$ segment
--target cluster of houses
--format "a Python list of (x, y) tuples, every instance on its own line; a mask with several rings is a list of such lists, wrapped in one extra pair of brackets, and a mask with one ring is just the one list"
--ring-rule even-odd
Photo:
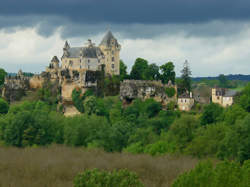
[(208, 90), (210, 90), (210, 94), (205, 95), (200, 93), (200, 91), (198, 90), (194, 90), (194, 95), (192, 92), (188, 93), (185, 93), (178, 97), (177, 103), (178, 105), (179, 110), (186, 111), (190, 111), (194, 105), (195, 102), (206, 104), (210, 103), (210, 102), (219, 104), (220, 105), (223, 107), (227, 107), (232, 105), (234, 100), (234, 96), (238, 93), (234, 90), (227, 89), (225, 88), (220, 88), (217, 87), (213, 88)]

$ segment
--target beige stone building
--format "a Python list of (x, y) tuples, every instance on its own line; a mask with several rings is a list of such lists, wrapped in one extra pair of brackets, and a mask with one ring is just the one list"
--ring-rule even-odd
[(190, 111), (192, 108), (194, 104), (194, 99), (192, 95), (192, 92), (188, 93), (185, 93), (178, 97), (178, 104), (177, 102), (179, 110), (184, 111)]
[(229, 90), (224, 88), (212, 88), (212, 102), (215, 103), (216, 103), (224, 107), (227, 107), (232, 105), (233, 103), (234, 96), (238, 93), (237, 92), (233, 90)]
[(120, 65), (120, 54), (121, 46), (111, 32), (112, 31), (108, 31), (102, 40), (99, 46), (95, 46), (95, 44), (90, 40), (88, 40), (88, 43), (83, 47), (71, 47), (67, 41), (65, 43), (63, 50), (63, 55), (61, 59), (62, 63), (61, 67), (62, 69), (77, 70), (89, 70), (96, 71), (101, 69), (101, 65), (104, 64), (105, 66), (105, 73), (107, 73), (111, 75), (119, 75)]

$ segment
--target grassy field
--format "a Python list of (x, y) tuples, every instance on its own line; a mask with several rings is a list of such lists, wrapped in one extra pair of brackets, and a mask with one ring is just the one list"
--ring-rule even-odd
[(171, 156), (153, 157), (146, 155), (132, 155), (121, 153), (108, 153), (98, 150), (85, 150), (82, 148), (74, 148), (62, 146), (55, 146), (55, 145), (48, 148), (27, 148), (23, 149), (13, 148), (0, 148), (0, 187), (73, 187), (73, 180), (77, 173), (89, 168), (98, 168), (108, 170), (127, 168), (132, 171), (136, 172), (146, 187), (165, 187), (170, 186), (174, 179), (181, 173), (194, 167), (199, 160), (185, 156), (177, 157)]

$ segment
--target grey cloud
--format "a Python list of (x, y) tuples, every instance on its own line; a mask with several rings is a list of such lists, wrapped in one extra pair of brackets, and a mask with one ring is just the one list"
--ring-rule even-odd
[(27, 0), (10, 0), (1, 2), (0, 11), (2, 15), (54, 15), (68, 18), (71, 22), (99, 23), (106, 22), (123, 24), (136, 23), (150, 24), (170, 23), (192, 23), (208, 21), (216, 19), (244, 20), (250, 18), (250, 2), (247, 0), (200, 0), (128, 0), (121, 0), (45, 0), (41, 1)]

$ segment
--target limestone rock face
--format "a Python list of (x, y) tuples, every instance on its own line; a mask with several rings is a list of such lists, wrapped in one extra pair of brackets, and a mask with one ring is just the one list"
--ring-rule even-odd
[(166, 85), (161, 83), (161, 81), (155, 81), (137, 80), (123, 80), (125, 81), (121, 82), (120, 89), (120, 95), (121, 101), (122, 99), (124, 103), (128, 103), (137, 98), (144, 100), (150, 98), (152, 98), (158, 102), (162, 103), (162, 105), (166, 105), (171, 101), (176, 101), (177, 98), (176, 93), (173, 97), (169, 98), (166, 93), (166, 88), (173, 88), (177, 91), (176, 86), (175, 86), (171, 84)]

